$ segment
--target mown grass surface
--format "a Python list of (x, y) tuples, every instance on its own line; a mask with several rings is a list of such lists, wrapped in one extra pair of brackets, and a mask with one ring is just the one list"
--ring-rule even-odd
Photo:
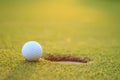
[[(119, 34), (120, 26), (119, 22), (120, 20), (120, 2), (115, 1), (103, 0), (102, 1), (98, 0), (86, 0), (88, 1), (80, 0), (66, 0), (58, 1), (54, 0), (50, 1), (46, 0), (46, 1), (40, 0), (42, 1), (34, 0), (36, 1), (29, 0), (31, 1), (25, 0), (18, 1), (12, 0), (13, 1), (4, 0), (0, 0), (0, 57), (0, 80), (57, 80), (119, 80), (120, 78), (120, 38)], [(94, 61), (89, 62), (91, 63), (77, 65), (73, 64), (61, 64), (54, 62), (47, 61), (42, 59), (38, 62), (28, 62), (22, 57), (21, 53), (21, 49), (24, 43), (29, 40), (33, 40), (37, 41), (42, 45), (44, 52), (44, 57), (48, 53), (55, 55), (60, 54), (72, 55), (76, 55), (84, 57), (88, 57)]]

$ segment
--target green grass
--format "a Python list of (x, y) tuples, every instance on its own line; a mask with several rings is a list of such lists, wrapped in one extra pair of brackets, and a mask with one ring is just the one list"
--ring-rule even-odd
[[(38, 0), (32, 1), (24, 0), (18, 1), (12, 0), (11, 2), (7, 0), (0, 0), (0, 57), (0, 80), (57, 80), (119, 80), (120, 78), (120, 22), (119, 24), (120, 18), (120, 2), (110, 0), (85, 0), (87, 1), (81, 0), (64, 0), (58, 1), (54, 0), (50, 1)], [(21, 50), (23, 44), (30, 40), (34, 40), (39, 42), (42, 46), (44, 51), (43, 55), (46, 55), (46, 53), (55, 54), (53, 55), (60, 54), (69, 54), (88, 57), (94, 61), (89, 62), (91, 63), (77, 65), (73, 64), (62, 64), (54, 62), (50, 62), (45, 60), (41, 60), (38, 62), (28, 62), (22, 57)]]

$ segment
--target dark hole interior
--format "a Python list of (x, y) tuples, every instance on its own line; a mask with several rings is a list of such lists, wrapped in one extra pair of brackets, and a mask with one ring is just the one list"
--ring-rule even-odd
[(65, 61), (75, 62), (86, 63), (92, 60), (88, 59), (90, 58), (77, 56), (69, 55), (54, 55), (48, 54), (42, 58), (46, 59), (44, 60), (52, 61), (56, 62)]

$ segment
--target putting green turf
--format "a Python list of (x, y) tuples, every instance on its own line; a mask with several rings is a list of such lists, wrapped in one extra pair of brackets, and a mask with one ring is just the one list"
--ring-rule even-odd
[[(29, 0), (22, 0), (18, 1), (12, 0), (11, 1), (5, 0), (0, 0), (0, 80), (119, 80), (120, 78), (120, 21), (120, 2), (116, 0), (117, 1), (111, 0), (73, 0), (62, 0), (58, 1), (54, 0), (49, 1), (47, 0), (33, 0), (35, 1)], [(21, 53), (21, 49), (24, 43), (30, 40), (34, 40), (39, 42), (42, 46), (44, 51), (43, 55), (52, 54), (54, 55), (59, 54), (77, 55), (79, 56), (88, 57), (93, 60), (89, 63), (83, 64), (62, 64), (54, 62), (47, 61), (42, 59), (38, 62), (28, 62), (22, 57)]]

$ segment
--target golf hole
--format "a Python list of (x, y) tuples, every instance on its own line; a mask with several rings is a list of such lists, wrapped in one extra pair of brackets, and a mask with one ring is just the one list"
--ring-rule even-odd
[(44, 59), (49, 61), (62, 63), (63, 64), (78, 64), (87, 63), (92, 60), (88, 59), (90, 58), (77, 56), (69, 55), (54, 55), (48, 54), (48, 55), (43, 57)]

